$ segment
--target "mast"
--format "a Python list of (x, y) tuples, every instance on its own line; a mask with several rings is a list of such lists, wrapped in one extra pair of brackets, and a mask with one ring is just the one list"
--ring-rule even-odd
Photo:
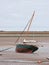
[[(29, 31), (32, 21), (34, 17), (35, 11), (34, 11), (32, 16), (31, 19), (30, 19), (22, 32), (21, 36), (17, 38), (16, 42), (14, 43), (18, 42), (18, 41), (21, 37), (26, 29), (26, 27), (28, 32)], [(27, 27), (27, 26), (28, 26), (29, 27)]]
[(34, 11), (32, 16), (30, 20), (29, 21), (28, 28), (27, 26), (27, 31), (29, 31), (31, 24), (35, 14), (35, 11)]

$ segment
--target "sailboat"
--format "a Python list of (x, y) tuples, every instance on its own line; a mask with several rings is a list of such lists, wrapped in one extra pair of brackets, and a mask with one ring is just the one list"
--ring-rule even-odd
[[(34, 40), (25, 40), (25, 38), (22, 44), (20, 43), (21, 44), (16, 44), (16, 52), (21, 53), (32, 53), (38, 50), (38, 47), (36, 45), (26, 44), (29, 43), (33, 43), (33, 44), (37, 42)], [(32, 17), (31, 18), (24, 29), (24, 30), (22, 33), (23, 35), (23, 32), (24, 32), (26, 28), (28, 29), (26, 30), (29, 31), (30, 26), (32, 22), (33, 17), (34, 17), (35, 12), (34, 10)], [(20, 39), (19, 37), (16, 42)], [(29, 27), (27, 28), (27, 25)]]

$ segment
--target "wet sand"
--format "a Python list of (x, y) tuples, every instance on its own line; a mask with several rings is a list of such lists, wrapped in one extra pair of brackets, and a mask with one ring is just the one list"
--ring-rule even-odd
[[(36, 45), (40, 48), (35, 53), (29, 54), (28, 53), (17, 53), (15, 52), (16, 44), (15, 45), (16, 37), (12, 38), (12, 37), (8, 37), (7, 39), (6, 37), (0, 37), (0, 65), (49, 65), (49, 38), (47, 37), (47, 38), (38, 38), (36, 37), (36, 38), (34, 38), (36, 40), (40, 42), (34, 43)], [(29, 43), (30, 44), (30, 43)], [(32, 43), (31, 43), (32, 44)], [(6, 49), (6, 50), (5, 50)], [(4, 50), (5, 50), (5, 51)]]
[[(10, 45), (12, 46), (8, 45), (9, 46), (0, 46), (0, 51), (1, 51), (3, 52), (0, 52), (0, 65), (40, 65), (38, 64), (43, 65), (49, 65), (49, 58), (48, 60), (49, 56), (49, 46), (47, 44), (47, 47), (45, 42), (44, 47), (39, 47), (39, 48), (36, 52), (31, 54), (25, 53), (16, 53), (15, 50), (15, 46)], [(8, 50), (4, 51), (1, 50), (5, 49), (8, 48), (10, 48)]]

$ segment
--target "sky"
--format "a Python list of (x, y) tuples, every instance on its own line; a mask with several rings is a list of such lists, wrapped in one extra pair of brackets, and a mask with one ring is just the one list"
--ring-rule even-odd
[(35, 11), (35, 15), (32, 21), (32, 23), (30, 27), (29, 31), (49, 31), (49, 0), (0, 0), (0, 30), (3, 31), (1, 30), (6, 31), (23, 31), (23, 30), (30, 19), (34, 11)]

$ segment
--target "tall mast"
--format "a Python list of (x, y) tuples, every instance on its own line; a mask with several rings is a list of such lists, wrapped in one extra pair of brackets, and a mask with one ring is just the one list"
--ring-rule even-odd
[[(30, 19), (22, 32), (21, 36), (17, 38), (16, 42), (14, 43), (18, 42), (18, 41), (21, 37), (26, 29), (26, 27), (28, 32), (29, 30), (31, 25), (35, 12), (34, 10), (32, 17), (30, 18), (32, 19)], [(28, 26), (28, 27), (27, 28), (27, 26)]]
[(27, 31), (29, 31), (31, 24), (35, 14), (35, 11), (34, 11), (32, 16), (30, 20), (29, 21), (27, 29)]

